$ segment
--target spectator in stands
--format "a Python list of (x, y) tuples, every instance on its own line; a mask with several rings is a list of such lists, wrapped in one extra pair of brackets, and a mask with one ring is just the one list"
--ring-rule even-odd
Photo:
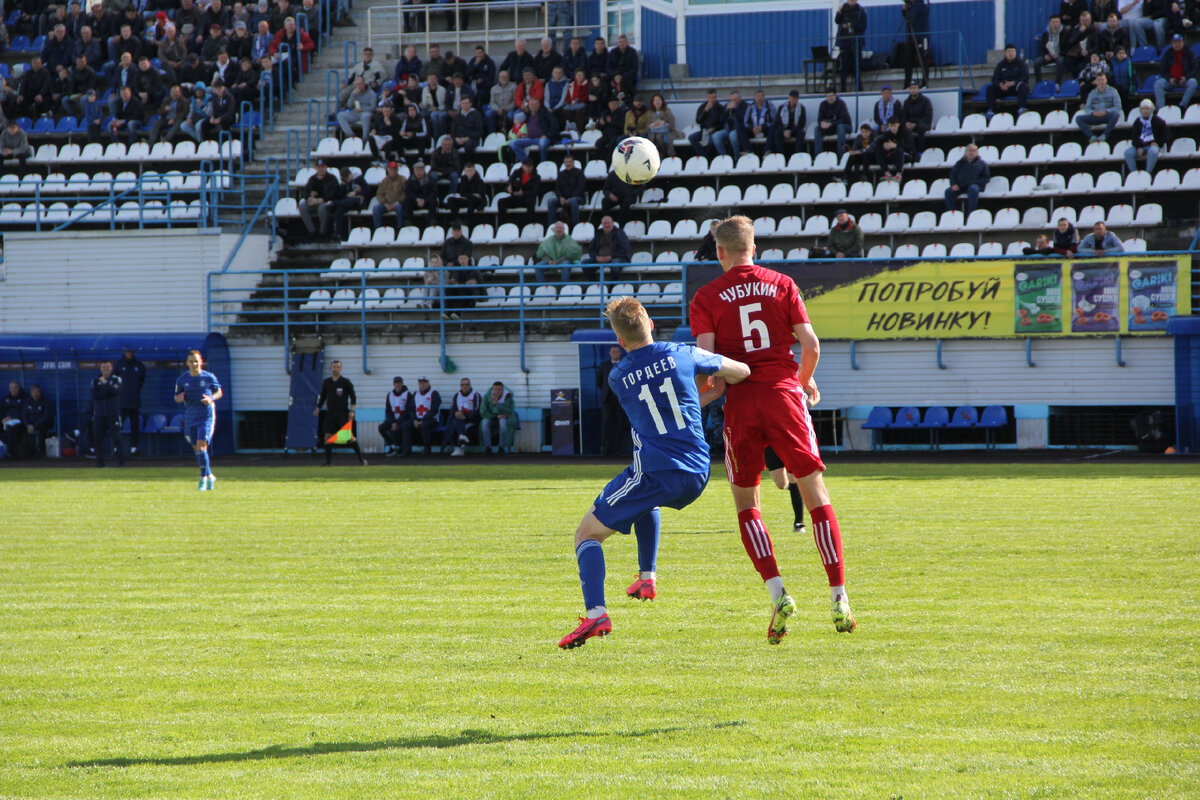
[[(88, 66), (95, 70), (100, 70), (104, 62), (104, 59), (100, 44), (95, 38), (91, 27), (85, 26), (81, 31), (80, 38), (74, 43), (74, 54), (77, 58), (80, 54), (86, 58)], [(164, 69), (167, 62), (164, 61)]]
[(362, 52), (362, 60), (351, 67), (339, 92), (338, 99), (338, 105), (345, 108), (348, 97), (356, 90), (356, 79), (362, 77), (368, 88), (377, 94), (387, 74), (380, 64), (374, 61), (373, 48), (365, 47)]
[(49, 115), (52, 110), (51, 94), (53, 87), (53, 76), (43, 65), (40, 56), (34, 56), (31, 60), (30, 68), (23, 73), (18, 84), (16, 103), (19, 110), (25, 115), (33, 118)]
[(466, 255), (469, 261), (473, 254), (473, 243), (464, 235), (462, 223), (456, 219), (450, 226), (450, 234), (444, 242), (441, 252), (441, 256), (445, 264), (454, 266), (460, 263), (460, 256)]
[(617, 222), (622, 226), (626, 224), (630, 216), (633, 204), (637, 203), (641, 197), (642, 187), (629, 184), (619, 179), (614, 171), (610, 171), (605, 179), (602, 189), (601, 210), (608, 215), (615, 209), (619, 209)]
[(119, 137), (123, 132), (126, 136), (129, 144), (133, 144), (137, 139), (137, 135), (143, 122), (143, 107), (141, 101), (128, 85), (120, 88), (119, 99), (115, 113), (109, 124), (109, 132), (113, 142), (117, 142)]
[(707, 91), (705, 102), (700, 104), (695, 117), (695, 122), (700, 130), (691, 133), (688, 137), (695, 151), (699, 154), (706, 152), (714, 135), (725, 128), (726, 117), (727, 113), (719, 101), (717, 90), (713, 88)]
[(1077, 24), (1082, 13), (1088, 9), (1088, 5), (1087, 0), (1061, 0), (1059, 15), (1065, 25), (1070, 26)]
[(560, 129), (565, 125), (562, 116), (562, 112), (566, 102), (567, 92), (570, 82), (559, 65), (552, 70), (550, 79), (545, 83), (544, 98), (544, 106), (553, 113)]
[(890, 118), (894, 116), (899, 117), (903, 106), (903, 102), (893, 97), (891, 86), (886, 85), (881, 88), (880, 97), (873, 106), (873, 127), (877, 133), (882, 133), (886, 127)]
[(27, 160), (33, 155), (33, 149), (29, 144), (26, 132), (20, 128), (15, 119), (9, 119), (4, 131), (0, 136), (0, 166), (10, 159), (18, 162), (19, 170), (23, 175), (26, 170)]
[(931, 101), (920, 92), (920, 88), (914, 80), (908, 87), (909, 95), (903, 106), (899, 115), (903, 126), (913, 136), (913, 154), (917, 155), (924, 150), (925, 135), (933, 126), (933, 107)]
[(399, 174), (399, 162), (392, 160), (386, 165), (385, 176), (377, 186), (372, 211), (374, 230), (384, 227), (384, 214), (392, 212), (395, 216), (395, 226), (397, 230), (404, 226), (404, 209), (406, 198), (406, 179)]
[(986, 87), (987, 109), (987, 116), (990, 120), (996, 110), (997, 100), (1016, 96), (1018, 105), (1017, 116), (1024, 112), (1029, 92), (1028, 79), (1028, 69), (1023, 59), (1018, 59), (1016, 46), (1010, 43), (1005, 45), (1004, 57), (994, 69), (991, 83)]
[(1044, 67), (1053, 66), (1055, 70), (1055, 83), (1061, 83), (1063, 76), (1063, 56), (1066, 51), (1064, 44), (1066, 33), (1060, 16), (1056, 14), (1050, 17), (1047, 28), (1038, 37), (1038, 56), (1034, 61), (1035, 80), (1041, 83)]
[(166, 88), (163, 84), (162, 76), (160, 72), (152, 66), (149, 56), (143, 55), (139, 58), (136, 85), (136, 93), (144, 108), (156, 108), (163, 100), (166, 95)]
[(221, 131), (231, 131), (236, 118), (236, 103), (226, 87), (224, 81), (217, 79), (212, 82), (211, 110), (204, 129), (207, 138), (213, 140), (218, 139)]
[(356, 123), (360, 124), (362, 138), (366, 139), (369, 135), (373, 116), (378, 100), (376, 93), (368, 87), (362, 75), (355, 78), (353, 89), (342, 104), (342, 108), (338, 113), (336, 119), (341, 131), (346, 138), (356, 136), (352, 126)]
[(514, 50), (509, 52), (498, 68), (502, 71), (506, 71), (511, 76), (522, 76), (527, 68), (532, 69), (534, 64), (533, 57), (527, 50), (527, 45), (525, 39), (517, 39)]
[(54, 431), (55, 419), (54, 405), (38, 384), (33, 384), (30, 388), (29, 398), (25, 407), (24, 421), (26, 434), (32, 441), (34, 455), (45, 455), (45, 440)]
[(418, 379), (418, 389), (411, 396), (411, 411), (401, 424), (402, 451), (401, 455), (411, 455), (414, 436), (419, 436), (425, 449), (425, 456), (431, 456), (433, 435), (438, 425), (438, 414), (441, 404), (440, 393), (432, 389), (428, 377), (423, 376)]
[(509, 196), (500, 199), (497, 204), (498, 209), (501, 215), (505, 214), (514, 209), (523, 209), (528, 212), (533, 212), (540, 197), (540, 178), (535, 169), (534, 162), (529, 158), (524, 158), (518, 168), (514, 169), (509, 178), (507, 188)]
[(636, 90), (640, 73), (639, 56), (636, 50), (629, 45), (627, 36), (623, 34), (618, 37), (617, 47), (609, 53), (607, 61), (607, 73), (611, 76), (621, 75), (625, 85), (631, 93)]
[(331, 201), (333, 217), (333, 229), (340, 242), (349, 239), (349, 225), (347, 217), (350, 212), (356, 212), (365, 208), (370, 195), (370, 190), (360, 169), (346, 166), (341, 172), (341, 180), (337, 198)]
[(197, 34), (201, 31), (202, 11), (195, 6), (194, 0), (180, 0), (180, 6), (176, 11), (174, 21), (180, 35), (186, 38), (189, 42), (194, 41)]
[(190, 105), (180, 86), (176, 84), (171, 87), (166, 98), (161, 105), (150, 128), (149, 141), (151, 146), (161, 140), (174, 143), (181, 133), (183, 124), (187, 121)]
[(463, 165), (463, 173), (458, 185), (458, 192), (447, 197), (446, 204), (451, 214), (460, 215), (464, 210), (470, 213), (482, 213), (489, 202), (487, 188), (474, 163), (469, 161)]
[(510, 80), (510, 73), (503, 69), (498, 72), (497, 83), (490, 89), (490, 105), (485, 115), (490, 129), (499, 130), (504, 130), (507, 126), (515, 107), (515, 95), (516, 87)]
[(1092, 0), (1089, 10), (1093, 20), (1098, 26), (1105, 24), (1110, 13), (1117, 13), (1118, 24), (1120, 20), (1120, 15), (1118, 12), (1118, 3), (1114, 0)]
[(777, 119), (772, 131), (771, 151), (788, 156), (795, 152), (802, 152), (805, 148), (805, 138), (807, 123), (806, 111), (799, 101), (799, 91), (794, 89), (789, 92), (788, 101), (778, 109)]
[(440, 83), (436, 74), (431, 73), (425, 77), (425, 84), (422, 89), (419, 106), (422, 113), (429, 123), (429, 133), (434, 139), (438, 139), (444, 132), (441, 128), (442, 121), (441, 116), (446, 103), (446, 88)]
[(224, 6), (223, 0), (211, 0), (202, 17), (200, 29), (211, 31), (215, 27), (219, 35), (223, 36), (228, 35), (232, 28), (232, 22), (230, 10)]
[(205, 63), (212, 64), (216, 61), (218, 56), (223, 50), (227, 52), (228, 48), (228, 37), (224, 35), (219, 23), (213, 22), (210, 27), (208, 36), (205, 39), (200, 51), (201, 58)]
[(1098, 41), (1099, 37), (1093, 26), (1090, 12), (1082, 11), (1076, 24), (1068, 29), (1063, 39), (1065, 54), (1061, 57), (1064, 73), (1068, 75), (1076, 75), (1088, 61), (1090, 53), (1099, 50)]
[(439, 76), (442, 83), (448, 87), (450, 86), (452, 79), (455, 74), (461, 74), (465, 77), (467, 70), (467, 65), (463, 60), (458, 58), (452, 51), (447, 51), (442, 65), (439, 70)]
[(451, 268), (446, 271), (446, 292), (448, 297), (446, 306), (452, 310), (448, 317), (452, 319), (459, 319), (457, 311), (467, 308), (474, 307), (478, 299), (478, 290), (474, 287), (478, 285), (481, 275), (480, 271), (472, 264), (471, 256), (466, 253), (460, 253), (456, 262), (447, 262)]
[(63, 95), (61, 105), (63, 109), (69, 116), (77, 118), (82, 116), (82, 105), (87, 93), (96, 87), (97, 83), (96, 73), (87, 65), (86, 56), (80, 55), (76, 60), (76, 67), (71, 73)]
[(696, 260), (700, 262), (713, 262), (718, 260), (717, 255), (715, 237), (711, 225), (702, 240), (700, 245), (695, 254)]
[(102, 120), (108, 112), (107, 103), (100, 101), (97, 90), (89, 91), (83, 103), (83, 113), (82, 120), (87, 129), (89, 143), (96, 143), (100, 140)]
[(491, 454), (493, 443), (497, 444), (497, 453), (501, 454), (512, 448), (516, 425), (515, 403), (513, 395), (502, 382), (496, 381), (492, 386), (490, 392), (483, 399), (480, 410), (481, 422), (481, 437), (485, 453)]
[(416, 150), (423, 151), (429, 146), (430, 140), (427, 124), (424, 117), (420, 114), (418, 106), (410, 103), (406, 108), (404, 118), (400, 121), (398, 139), (393, 139), (393, 147), (397, 150)]
[[(332, 201), (338, 198), (340, 190), (338, 180), (328, 172), (325, 160), (317, 160), (315, 167), (315, 172), (306, 183), (304, 194), (298, 205), (301, 220), (310, 237), (328, 237), (331, 232), (331, 221)], [(312, 216), (314, 209), (318, 214), (319, 230), (313, 221)]]
[(556, 219), (569, 213), (569, 217), (572, 225), (579, 223), (581, 206), (586, 201), (586, 182), (582, 171), (576, 165), (573, 155), (569, 152), (564, 156), (562, 165), (558, 172), (553, 191), (547, 202), (547, 226), (553, 224)]
[(1107, 77), (1111, 71), (1108, 62), (1102, 60), (1099, 53), (1091, 53), (1089, 57), (1089, 63), (1081, 71), (1077, 77), (1080, 87), (1081, 96), (1087, 94), (1093, 89), (1096, 77), (1102, 74)]
[(852, 123), (848, 109), (844, 101), (840, 99), (835, 91), (829, 90), (825, 96), (825, 100), (818, 106), (817, 125), (814, 131), (814, 153), (818, 155), (823, 151), (824, 139), (829, 136), (836, 136), (837, 146), (836, 153), (840, 155), (845, 149), (846, 136), (850, 133)]
[(318, 36), (313, 42), (317, 45), (319, 50), (319, 34), (321, 30), (321, 23), (320, 19), (321, 7), (313, 0), (302, 0), (301, 7), (297, 12), (297, 16), (304, 15), (307, 19), (306, 30)]
[(532, 67), (526, 67), (522, 74), (522, 82), (516, 86), (514, 98), (515, 107), (523, 111), (528, 115), (530, 100), (536, 98), (544, 101), (544, 85), (542, 81), (538, 80)]
[(406, 200), (405, 211), (405, 221), (423, 227), (427, 224), (432, 224), (436, 222), (436, 218), (439, 198), (437, 184), (426, 172), (426, 168), (423, 162), (418, 161), (413, 167), (411, 178), (407, 181), (405, 189)]
[(210, 114), (212, 105), (203, 83), (196, 83), (193, 89), (187, 120), (180, 129), (198, 142), (204, 140), (203, 130), (207, 119)]
[(44, 65), (49, 69), (56, 71), (59, 66), (70, 67), (73, 60), (74, 42), (67, 37), (66, 27), (60, 24), (55, 26), (51, 34), (47, 38), (41, 51), (41, 59)]
[(1132, 39), (1135, 46), (1145, 46), (1149, 44), (1147, 31), (1154, 31), (1158, 50), (1162, 50), (1166, 43), (1166, 28), (1165, 19), (1161, 16), (1157, 19), (1153, 18), (1152, 4), (1143, 0), (1129, 0), (1128, 4), (1122, 5), (1120, 9), (1123, 24), (1128, 28)]
[(602, 218), (600, 227), (589, 246), (588, 256), (583, 263), (598, 265), (582, 269), (585, 279), (594, 282), (603, 276), (605, 280), (611, 281), (616, 280), (621, 270), (621, 265), (629, 263), (632, 257), (632, 250), (629, 240), (624, 231), (615, 225), (612, 216), (606, 215)]
[(411, 411), (411, 393), (406, 386), (401, 376), (394, 376), (392, 388), (385, 398), (384, 415), (384, 421), (377, 427), (384, 442), (385, 455), (389, 457), (401, 454), (400, 442), (401, 438), (401, 425)]
[(240, 69), (234, 74), (229, 89), (238, 108), (242, 102), (250, 103), (253, 107), (258, 104), (259, 96), (259, 72), (255, 68), (250, 56), (243, 56), (240, 61)]
[(770, 152), (772, 148), (774, 130), (776, 126), (777, 114), (775, 109), (767, 99), (764, 91), (760, 89), (755, 92), (753, 102), (746, 108), (744, 123), (748, 136), (745, 146), (749, 149), (750, 140), (762, 137), (766, 140), (765, 151)]
[(443, 447), (453, 446), (451, 457), (460, 457), (464, 455), (464, 447), (469, 444), (472, 433), (480, 423), (482, 398), (478, 392), (474, 391), (469, 378), (462, 378), (460, 382), (460, 390), (451, 399), (451, 415), (448, 421), (443, 439)]
[(632, 106), (626, 113), (623, 130), (625, 136), (636, 136), (644, 138), (648, 137), (649, 131), (649, 111), (646, 106), (644, 99), (640, 95), (634, 98)]
[(1097, 47), (1100, 54), (1106, 59), (1111, 61), (1114, 57), (1118, 48), (1124, 48), (1128, 51), (1130, 44), (1130, 37), (1128, 31), (1121, 27), (1118, 13), (1114, 11), (1107, 15), (1105, 27), (1100, 30), (1097, 37)]
[(450, 131), (455, 147), (461, 149), (468, 158), (473, 158), (476, 149), (480, 146), (485, 130), (485, 124), (482, 113), (474, 107), (474, 99), (470, 96), (464, 96), (460, 102), (460, 111), (451, 121)]
[(430, 74), (435, 75), (440, 81), (441, 69), (444, 63), (444, 58), (442, 57), (439, 45), (433, 44), (428, 48), (427, 57), (418, 74), (418, 78), (421, 83), (426, 82)]
[(552, 40), (548, 38), (542, 38), (539, 51), (532, 57), (532, 64), (536, 77), (543, 82), (551, 80), (554, 69), (562, 65), (562, 56), (554, 49)]
[(466, 84), (464, 72), (456, 72), (451, 77), (450, 85), (446, 89), (446, 96), (441, 117), (443, 127), (448, 130), (449, 126), (458, 115), (461, 109), (461, 102), (464, 97), (474, 101), (474, 90)]
[(617, 98), (624, 106), (629, 106), (632, 102), (632, 93), (629, 89), (622, 75), (618, 73), (610, 78), (608, 89), (609, 96)]
[(582, 257), (582, 248), (573, 238), (567, 235), (566, 225), (561, 221), (556, 221), (552, 224), (550, 234), (541, 242), (537, 250), (535, 273), (537, 282), (544, 283), (549, 279), (552, 271), (544, 268), (546, 266), (560, 266), (560, 281), (565, 282), (569, 280), (573, 265), (578, 265)]
[(583, 70), (585, 77), (588, 73), (588, 55), (582, 47), (581, 38), (573, 37), (563, 55), (561, 65), (566, 76), (573, 77), (578, 70)]
[(839, 72), (841, 76), (841, 90), (846, 91), (847, 78), (854, 75), (856, 92), (862, 90), (861, 74), (862, 70), (861, 56), (863, 47), (863, 37), (867, 29), (867, 12), (854, 0), (846, 0), (834, 17), (834, 23), (837, 28), (836, 44), (839, 49)]
[[(726, 126), (712, 135), (712, 144), (719, 155), (731, 155), (735, 163), (738, 159), (741, 151), (749, 146), (749, 138), (746, 120), (747, 104), (743, 101), (739, 92), (735, 90), (730, 92), (729, 99), (725, 106), (726, 114)], [(727, 145), (731, 153), (726, 150)]]
[(233, 33), (228, 39), (226, 47), (231, 59), (236, 63), (240, 63), (242, 57), (253, 58), (253, 38), (249, 36), (245, 22), (234, 22)]
[(1022, 251), (1024, 255), (1030, 255), (1051, 256), (1056, 254), (1046, 234), (1042, 233), (1037, 235), (1034, 245), (1024, 247)]
[[(1167, 36), (1172, 36), (1176, 34), (1182, 35), (1191, 30), (1194, 25), (1193, 21), (1184, 15), (1184, 10), (1182, 4), (1178, 2), (1170, 2), (1165, 16), (1166, 24), (1166, 32)], [(1161, 0), (1161, 2), (1166, 2), (1166, 0)]]
[(256, 63), (261, 63), (262, 58), (271, 56), (270, 50), (274, 37), (270, 30), (269, 22), (265, 19), (260, 19), (255, 23), (256, 27), (256, 31), (252, 38), (251, 47), (251, 55)]
[(647, 138), (655, 144), (661, 158), (671, 157), (675, 155), (674, 140), (679, 136), (674, 115), (660, 92), (656, 92), (651, 96), (650, 107), (648, 113)]
[(466, 81), (473, 91), (479, 106), (484, 105), (490, 96), (490, 92), (497, 80), (497, 67), (494, 61), (487, 53), (483, 46), (475, 46), (474, 56), (467, 66), (466, 75)]
[(1184, 91), (1180, 106), (1181, 110), (1187, 108), (1197, 88), (1197, 59), (1190, 49), (1185, 47), (1183, 37), (1179, 35), (1172, 36), (1171, 48), (1164, 53), (1161, 60), (1160, 77), (1155, 81), (1154, 90), (1157, 108), (1165, 108), (1167, 91)]
[(124, 54), (128, 53), (134, 61), (141, 54), (142, 46), (141, 41), (133, 35), (131, 26), (125, 24), (120, 27), (120, 33), (108, 40), (108, 51), (109, 61), (119, 62)]
[(553, 115), (549, 110), (543, 107), (541, 100), (537, 96), (529, 97), (529, 104), (526, 121), (527, 132), (525, 137), (516, 139), (510, 143), (511, 152), (517, 161), (524, 162), (527, 158), (526, 148), (536, 144), (539, 150), (541, 161), (548, 160), (551, 140), (558, 135), (557, 125)]
[(431, 178), (436, 182), (446, 179), (449, 183), (448, 193), (452, 194), (456, 193), (462, 170), (462, 161), (459, 152), (455, 149), (453, 139), (448, 135), (442, 137), (438, 147), (432, 151), (430, 159), (430, 170)]
[(172, 24), (166, 27), (164, 36), (157, 44), (157, 54), (168, 83), (176, 83), (178, 79), (176, 71), (181, 68), (188, 52), (185, 41), (178, 35), (176, 26)]
[(1056, 222), (1056, 227), (1052, 235), (1051, 246), (1054, 253), (1068, 257), (1074, 255), (1078, 249), (1079, 243), (1079, 236), (1075, 227), (1067, 217), (1062, 217)]
[(1116, 89), (1122, 100), (1122, 107), (1129, 103), (1132, 96), (1136, 89), (1135, 69), (1125, 47), (1118, 47), (1114, 58), (1110, 63), (1111, 72), (1110, 79), (1110, 85)]
[(13, 458), (23, 449), (23, 443), (26, 435), (25, 420), (30, 397), (22, 388), (18, 381), (14, 380), (9, 383), (9, 393), (0, 399), (0, 441)]
[(827, 248), (831, 256), (835, 258), (862, 258), (864, 254), (864, 237), (861, 229), (845, 208), (835, 211), (835, 220), (827, 238)]
[(1125, 249), (1123, 243), (1115, 234), (1107, 230), (1106, 223), (1102, 221), (1098, 221), (1094, 224), (1092, 232), (1083, 238), (1078, 247), (1077, 254), (1082, 257), (1097, 257), (1123, 253)]
[(596, 37), (593, 44), (593, 51), (588, 55), (587, 62), (588, 75), (592, 75), (599, 74), (606, 79), (612, 74), (608, 72), (609, 53), (607, 48), (605, 39), (602, 37)]
[(978, 146), (973, 142), (966, 146), (965, 154), (953, 167), (949, 176), (950, 186), (945, 193), (946, 210), (954, 210), (960, 194), (966, 193), (968, 199), (967, 210), (968, 215), (977, 208), (979, 193), (987, 184), (990, 179), (990, 172), (988, 166), (979, 156)]
[(849, 184), (859, 180), (869, 180), (870, 168), (877, 161), (875, 151), (878, 145), (878, 139), (871, 125), (864, 122), (860, 127), (860, 132), (850, 144), (844, 172), (844, 182)]
[[(1106, 73), (1099, 73), (1095, 79), (1095, 86), (1088, 96), (1085, 105), (1074, 120), (1089, 142), (1106, 141), (1122, 118), (1121, 98), (1116, 90), (1108, 86)], [(1100, 135), (1095, 134), (1094, 126), (1105, 125), (1105, 132)]]
[(415, 75), (420, 81), (420, 75), (422, 68), (422, 61), (418, 58), (416, 47), (409, 45), (405, 47), (403, 54), (397, 61), (394, 70), (393, 77), (397, 85), (404, 85), (407, 81), (408, 75)]
[(906, 160), (914, 151), (912, 134), (902, 126), (899, 117), (894, 116), (889, 118), (885, 129), (880, 135), (875, 152), (877, 160), (883, 172), (883, 181), (901, 181), (902, 173)]
[(227, 48), (222, 47), (218, 52), (216, 62), (212, 64), (212, 73), (209, 80), (221, 79), (227, 85), (231, 83), (237, 68), (235, 63), (231, 59)]
[(279, 56), (282, 45), (287, 44), (289, 52), (286, 64), (291, 71), (293, 85), (298, 81), (302, 73), (307, 73), (309, 69), (309, 54), (315, 49), (315, 45), (307, 32), (298, 30), (294, 17), (288, 17), (284, 22), (283, 28), (276, 33), (272, 41), (269, 51), (272, 56)]
[(566, 87), (563, 104), (557, 113), (561, 130), (572, 130), (581, 133), (586, 129), (589, 117), (588, 108), (589, 83), (584, 69), (577, 69), (574, 74), (574, 80)]
[(1144, 157), (1146, 162), (1146, 172), (1154, 173), (1160, 149), (1166, 146), (1167, 134), (1165, 121), (1156, 115), (1153, 102), (1146, 98), (1139, 105), (1139, 113), (1132, 125), (1132, 139), (1124, 153), (1124, 159), (1130, 173), (1136, 170), (1136, 159)]
[(87, 25), (87, 21), (86, 16), (83, 12), (82, 4), (77, 0), (71, 0), (68, 13), (63, 22), (67, 31), (67, 36), (73, 40), (79, 40), (82, 28)]
[(593, 73), (589, 79), (588, 94), (588, 115), (591, 122), (587, 127), (594, 128), (599, 126), (601, 117), (608, 111), (608, 102), (610, 98), (609, 88), (602, 73)]

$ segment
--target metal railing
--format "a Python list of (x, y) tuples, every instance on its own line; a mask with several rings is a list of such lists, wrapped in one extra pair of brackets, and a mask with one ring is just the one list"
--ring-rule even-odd
[[(414, 45), (426, 49), (434, 43), (461, 54), (464, 43), (472, 46), (499, 38), (542, 37), (579, 30), (580, 4), (575, 0), (496, 0), (492, 2), (470, 2), (438, 4), (407, 4), (397, 0), (395, 7), (378, 6), (367, 10), (367, 43), (374, 48)], [(448, 30), (434, 31), (431, 23), (435, 19), (445, 20)], [(522, 12), (534, 12), (532, 24), (521, 25)]]

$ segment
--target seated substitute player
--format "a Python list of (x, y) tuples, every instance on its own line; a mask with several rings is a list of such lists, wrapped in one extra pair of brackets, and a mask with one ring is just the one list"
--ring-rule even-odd
[(224, 395), (216, 375), (202, 369), (203, 359), (199, 350), (193, 349), (188, 351), (186, 358), (187, 372), (178, 378), (175, 385), (174, 401), (185, 405), (183, 432), (186, 439), (193, 447), (200, 472), (198, 491), (212, 491), (215, 486), (215, 476), (211, 473), (208, 446), (215, 428), (216, 414), (215, 403)]
[(709, 451), (702, 432), (697, 375), (718, 376), (731, 384), (743, 381), (751, 372), (746, 365), (688, 345), (652, 341), (653, 324), (643, 305), (630, 296), (614, 298), (606, 307), (606, 316), (626, 354), (611, 372), (608, 379), (630, 419), (634, 446), (633, 463), (606, 486), (583, 518), (575, 534), (575, 549), (587, 614), (577, 628), (558, 642), (565, 649), (581, 646), (591, 637), (608, 635), (612, 629), (604, 598), (605, 563), (601, 543), (615, 531), (627, 534), (635, 527), (640, 571), (638, 580), (626, 591), (631, 598), (652, 599), (656, 594), (656, 560), (659, 536), (660, 506), (682, 509), (701, 496), (710, 474)]
[[(778, 644), (786, 633), (787, 620), (795, 611), (795, 604), (784, 588), (767, 528), (761, 519), (759, 486), (766, 446), (770, 445), (796, 480), (812, 518), (814, 536), (831, 587), (832, 617), (838, 632), (852, 632), (856, 625), (845, 591), (841, 535), (822, 476), (825, 466), (821, 460), (807, 407), (819, 402), (819, 392), (813, 375), (819, 359), (819, 343), (794, 282), (783, 274), (752, 264), (755, 250), (753, 222), (745, 216), (735, 216), (714, 225), (717, 255), (725, 273), (699, 289), (690, 304), (690, 319), (700, 347), (747, 361), (753, 371), (750, 380), (728, 390), (725, 407), (726, 470), (731, 484), (743, 545), (771, 595), (773, 611), (767, 634), (769, 643)], [(799, 376), (791, 347), (798, 340), (801, 347)]]

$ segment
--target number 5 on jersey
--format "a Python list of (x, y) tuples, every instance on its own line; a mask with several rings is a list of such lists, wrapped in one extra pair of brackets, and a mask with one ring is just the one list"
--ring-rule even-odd
[[(760, 319), (751, 319), (751, 315), (762, 310), (762, 303), (751, 303), (739, 307), (739, 311), (745, 351), (750, 352), (770, 348), (771, 344), (768, 328), (765, 322)], [(758, 344), (754, 344), (756, 335), (758, 340)]]
[[(678, 431), (684, 429), (685, 422), (680, 409), (678, 398), (671, 379), (667, 378), (659, 387), (658, 391), (667, 396)], [(652, 395), (649, 384), (644, 384), (637, 397), (645, 402), (655, 424), (658, 433), (663, 435), (667, 434), (667, 428)]]

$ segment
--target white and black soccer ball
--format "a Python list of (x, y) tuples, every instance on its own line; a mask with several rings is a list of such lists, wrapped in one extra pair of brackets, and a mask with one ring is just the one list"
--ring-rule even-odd
[(660, 158), (656, 146), (646, 138), (634, 136), (624, 139), (614, 148), (611, 165), (618, 178), (627, 184), (640, 185), (647, 183), (655, 177), (660, 167)]

